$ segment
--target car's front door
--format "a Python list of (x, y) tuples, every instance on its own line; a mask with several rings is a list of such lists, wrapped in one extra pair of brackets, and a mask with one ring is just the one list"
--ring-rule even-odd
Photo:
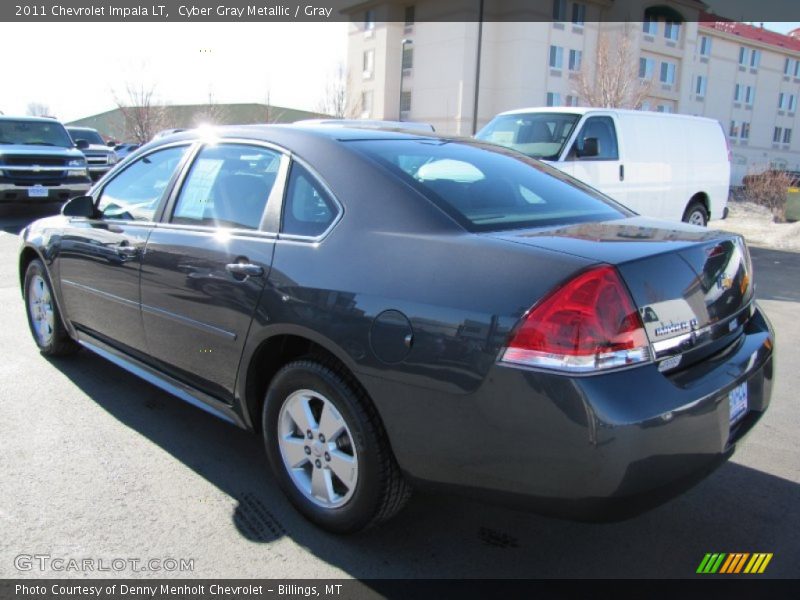
[(114, 176), (100, 191), (96, 200), (97, 214), (95, 218), (72, 218), (61, 238), (58, 266), (62, 297), (66, 316), (78, 329), (132, 354), (143, 356), (147, 353), (140, 314), (139, 281), (142, 253), (148, 237), (154, 226), (155, 216), (187, 153), (189, 145), (184, 144), (156, 150), (142, 157)]
[(220, 143), (203, 147), (174, 193), (162, 220), (150, 235), (142, 264), (141, 288), (142, 314), (146, 339), (153, 359), (169, 374), (223, 400), (232, 398), (240, 358), (252, 319), (270, 270), (278, 225), (281, 196), (289, 157), (270, 147), (237, 143)]

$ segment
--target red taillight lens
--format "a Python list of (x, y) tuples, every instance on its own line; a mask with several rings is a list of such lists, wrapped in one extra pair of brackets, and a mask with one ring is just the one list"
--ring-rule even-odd
[(638, 312), (616, 269), (610, 266), (602, 266), (582, 273), (552, 293), (531, 309), (513, 335), (510, 343), (503, 353), (501, 362), (578, 372), (584, 372), (630, 365), (649, 361), (651, 357), (647, 337)]

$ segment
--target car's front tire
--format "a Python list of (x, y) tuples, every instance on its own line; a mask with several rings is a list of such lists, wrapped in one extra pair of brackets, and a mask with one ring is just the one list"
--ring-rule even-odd
[(378, 523), (391, 517), (403, 507), (410, 494), (410, 488), (403, 478), (393, 455), (381, 422), (369, 398), (343, 369), (312, 360), (301, 360), (285, 365), (273, 378), (266, 395), (262, 416), (263, 430), (268, 457), (280, 485), (298, 511), (320, 527), (336, 533), (350, 533)]
[(41, 353), (46, 356), (61, 356), (73, 353), (80, 347), (70, 337), (64, 326), (46, 269), (40, 260), (34, 259), (27, 266), (24, 283), (24, 297), (28, 322), (33, 338)]

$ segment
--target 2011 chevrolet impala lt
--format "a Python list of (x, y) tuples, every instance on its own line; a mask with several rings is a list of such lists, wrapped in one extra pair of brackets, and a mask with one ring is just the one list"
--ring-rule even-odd
[(484, 495), (575, 518), (622, 518), (664, 501), (692, 485), (726, 459), (768, 407), (773, 379), (773, 331), (755, 301), (750, 257), (742, 238), (690, 225), (645, 219), (572, 178), (512, 150), (474, 141), (407, 132), (312, 125), (236, 127), (183, 133), (158, 139), (121, 162), (86, 195), (69, 201), (58, 216), (38, 220), (21, 232), (20, 279), (32, 335), (44, 356), (62, 355), (82, 346), (187, 401), (237, 425), (262, 433), (275, 477), (295, 507), (318, 525), (337, 532), (353, 531), (389, 518), (402, 507), (412, 486), (436, 486)]

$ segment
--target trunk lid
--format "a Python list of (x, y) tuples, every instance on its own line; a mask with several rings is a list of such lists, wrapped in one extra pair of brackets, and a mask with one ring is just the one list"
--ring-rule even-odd
[[(506, 231), (487, 234), (507, 241), (562, 252), (614, 265), (622, 276), (636, 304), (656, 358), (661, 359), (692, 351), (693, 357), (701, 358), (737, 337), (752, 311), (753, 288), (749, 255), (742, 238), (738, 235), (641, 217), (635, 217), (613, 221), (582, 223), (552, 228)], [(708, 347), (708, 352), (696, 354), (701, 347)]]

